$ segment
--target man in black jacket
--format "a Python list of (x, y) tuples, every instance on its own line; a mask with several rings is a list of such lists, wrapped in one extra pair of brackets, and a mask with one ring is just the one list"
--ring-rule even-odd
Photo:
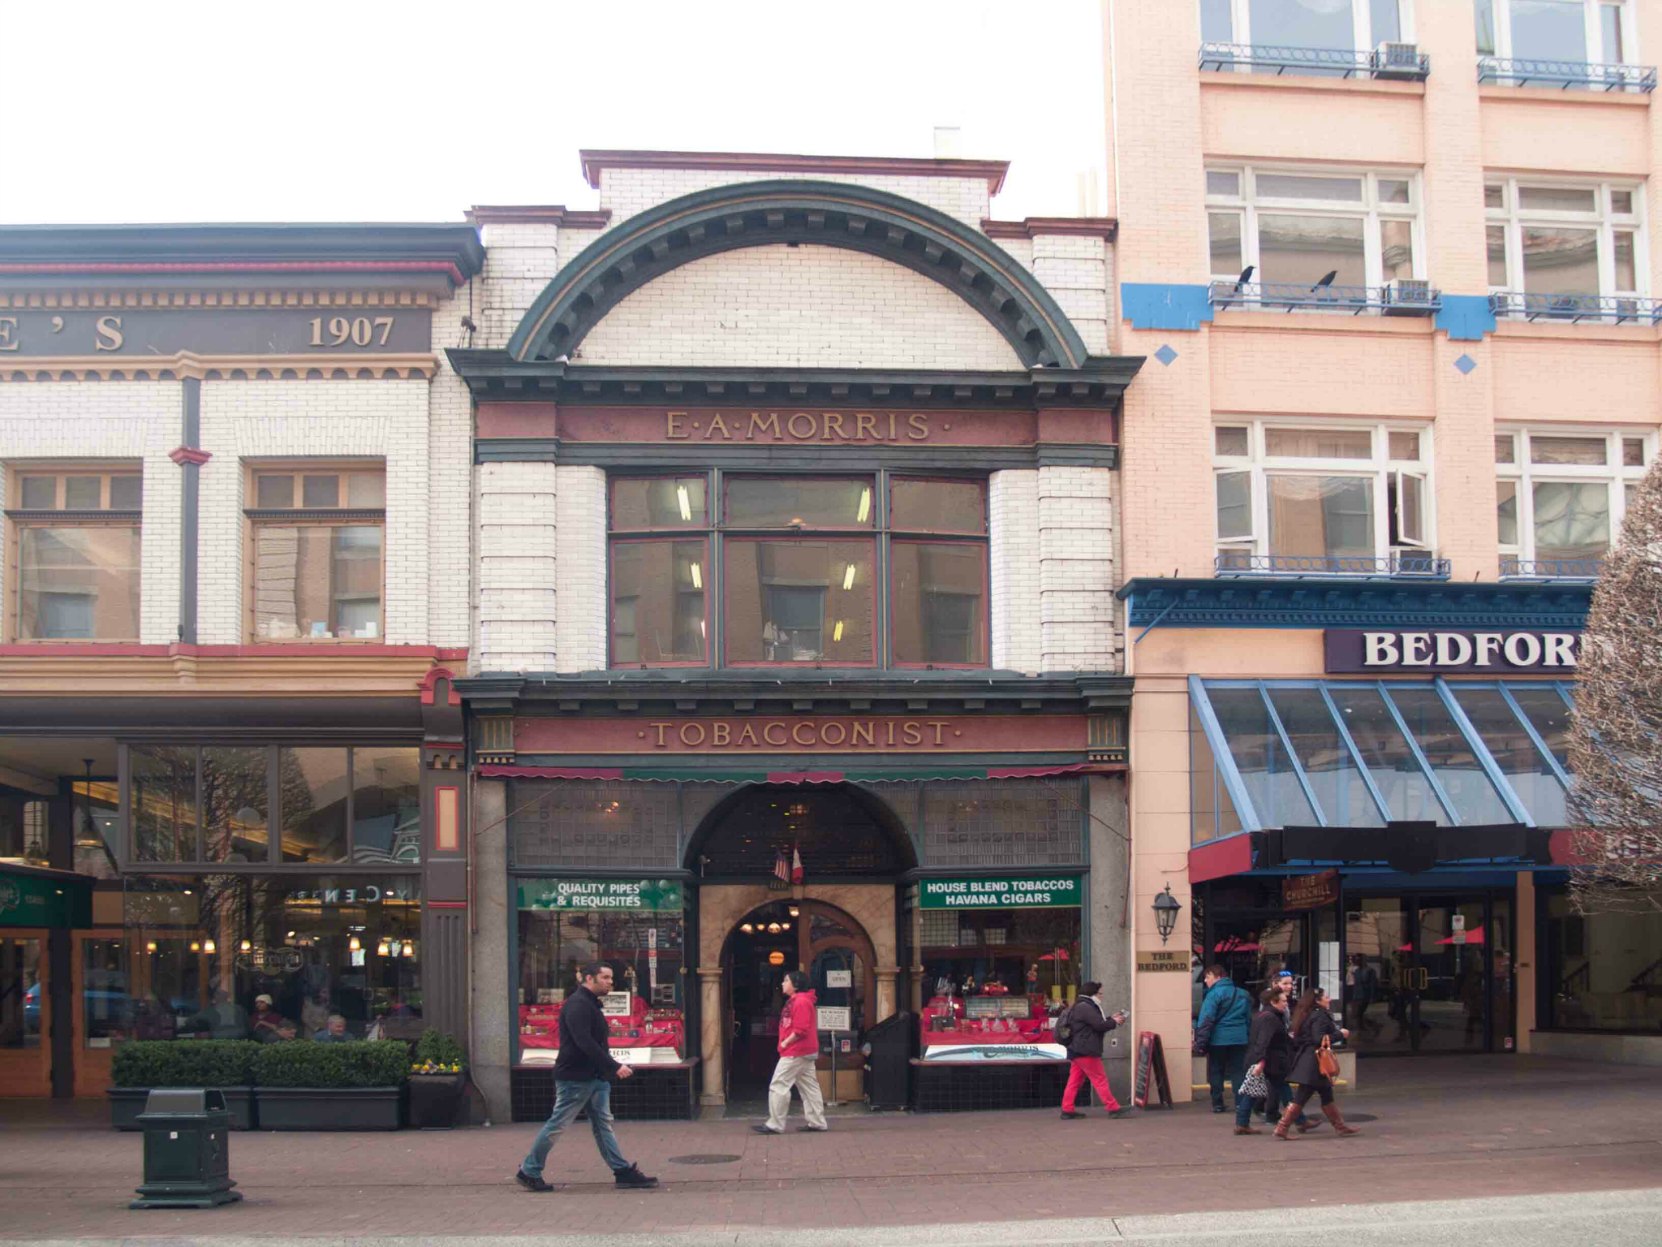
[(635, 1164), (624, 1160), (614, 1135), (610, 1107), (610, 1078), (629, 1079), (634, 1071), (610, 1058), (608, 1027), (598, 998), (612, 990), (613, 972), (609, 965), (597, 962), (580, 967), (581, 984), (562, 1004), (558, 1026), (560, 1045), (554, 1069), (556, 1093), (553, 1110), (515, 1176), (520, 1185), (536, 1193), (557, 1189), (542, 1178), (543, 1167), (556, 1138), (586, 1106), (597, 1146), (620, 1188), (644, 1189), (657, 1187), (657, 1178), (642, 1174)]
[(1082, 985), (1078, 998), (1066, 1015), (1071, 1023), (1072, 1035), (1067, 1045), (1071, 1063), (1061, 1107), (1061, 1118), (1073, 1121), (1085, 1116), (1075, 1109), (1077, 1094), (1088, 1078), (1111, 1118), (1126, 1114), (1112, 1094), (1103, 1066), (1104, 1035), (1127, 1020), (1123, 1010), (1110, 1015), (1106, 1013), (1101, 996), (1102, 983), (1090, 980)]

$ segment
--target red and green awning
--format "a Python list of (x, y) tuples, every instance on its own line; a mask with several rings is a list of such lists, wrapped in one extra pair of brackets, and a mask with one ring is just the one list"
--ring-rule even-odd
[(825, 770), (773, 770), (757, 768), (713, 769), (689, 767), (567, 767), (500, 764), (480, 766), (478, 774), (483, 778), (663, 781), (791, 784), (831, 784), (847, 782), (1012, 779), (1073, 774), (1118, 772), (1123, 766), (1088, 763), (1015, 766), (957, 765), (904, 768)]

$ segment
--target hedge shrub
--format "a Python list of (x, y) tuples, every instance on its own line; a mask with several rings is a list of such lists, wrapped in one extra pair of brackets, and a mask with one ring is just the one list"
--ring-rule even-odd
[(112, 1068), (114, 1086), (125, 1088), (182, 1087), (224, 1088), (249, 1085), (253, 1081), (252, 1061), (263, 1045), (251, 1040), (150, 1040), (124, 1043), (115, 1050)]
[(260, 1086), (278, 1088), (353, 1088), (384, 1087), (402, 1084), (406, 1079), (410, 1061), (408, 1044), (398, 1040), (332, 1042), (295, 1041), (259, 1045), (253, 1059), (254, 1082)]
[(466, 1064), (465, 1054), (460, 1044), (451, 1036), (435, 1029), (429, 1028), (424, 1031), (416, 1043), (412, 1055), (412, 1072), (461, 1072)]

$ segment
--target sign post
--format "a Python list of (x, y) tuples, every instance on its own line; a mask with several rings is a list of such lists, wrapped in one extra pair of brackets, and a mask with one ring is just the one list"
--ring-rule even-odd
[(838, 1098), (838, 1032), (851, 1029), (851, 1010), (847, 1007), (816, 1007), (816, 1030), (830, 1032), (831, 1078), (830, 1094), (826, 1102), (828, 1107), (836, 1107), (840, 1105)]

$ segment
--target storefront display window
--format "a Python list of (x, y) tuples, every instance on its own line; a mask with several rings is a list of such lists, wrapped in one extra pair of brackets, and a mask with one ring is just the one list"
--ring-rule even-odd
[(1543, 977), (1547, 1028), (1653, 1034), (1662, 1032), (1662, 915), (1655, 912), (1613, 912), (1583, 915), (1575, 912), (1570, 897), (1560, 890), (1546, 897)]
[(342, 1017), (348, 1038), (402, 1035), (421, 1017), (420, 884), (418, 876), (174, 876), (127, 877), (124, 881), (124, 960), (104, 974), (106, 998), (100, 1005), (99, 1026), (112, 1040), (204, 1037), (280, 1040), (315, 1037), (328, 1030), (331, 1014)]
[(567, 878), (517, 879), (518, 979), (516, 993), (520, 1064), (551, 1064), (557, 1056), (559, 1014), (566, 998), (579, 982), (579, 967), (600, 960), (614, 968), (614, 992), (606, 1002), (614, 1057), (634, 1065), (675, 1062), (686, 1056), (685, 1019), (687, 982), (682, 884), (673, 879)]

